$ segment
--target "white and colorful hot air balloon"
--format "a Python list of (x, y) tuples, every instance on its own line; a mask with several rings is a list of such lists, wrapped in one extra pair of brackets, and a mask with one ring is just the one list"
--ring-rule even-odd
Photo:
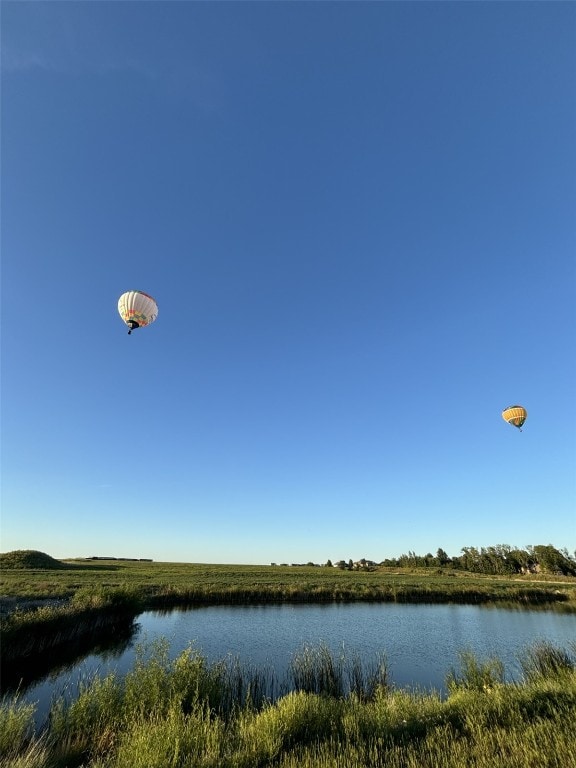
[(153, 297), (141, 291), (129, 291), (122, 294), (118, 301), (118, 311), (122, 319), (129, 328), (128, 335), (136, 328), (147, 326), (155, 320), (158, 314), (158, 308), (156, 302)]

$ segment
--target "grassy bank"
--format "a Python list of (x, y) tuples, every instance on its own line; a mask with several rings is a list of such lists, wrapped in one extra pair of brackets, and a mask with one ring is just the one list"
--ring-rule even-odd
[(142, 655), (123, 681), (112, 675), (85, 682), (74, 699), (61, 698), (54, 703), (45, 732), (34, 733), (32, 706), (11, 699), (0, 706), (0, 764), (5, 768), (140, 768), (178, 768), (192, 765), (201, 768), (447, 768), (518, 768), (533, 765), (563, 768), (576, 765), (576, 647), (568, 651), (541, 644), (526, 651), (521, 660), (524, 678), (518, 683), (504, 683), (505, 671), (497, 659), (481, 663), (469, 654), (463, 654), (460, 669), (447, 671), (448, 697), (390, 689), (387, 680), (387, 668), (381, 660), (367, 671), (355, 659), (349, 664), (323, 649), (309, 650), (294, 658), (291, 669), (293, 690), (272, 701), (264, 695), (266, 677), (254, 670), (244, 670), (230, 662), (208, 663), (191, 649), (170, 661), (165, 647), (157, 646), (151, 656)]
[(27, 684), (47, 673), (61, 663), (70, 663), (83, 653), (89, 653), (93, 648), (119, 637), (129, 637), (133, 629), (135, 616), (143, 609), (136, 593), (131, 589), (98, 586), (80, 588), (64, 605), (35, 606), (29, 610), (17, 609), (2, 617), (0, 671), (3, 691), (23, 682)]

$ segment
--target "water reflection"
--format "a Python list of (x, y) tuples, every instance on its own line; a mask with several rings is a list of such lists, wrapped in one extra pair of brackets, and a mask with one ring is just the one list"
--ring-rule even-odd
[(55, 680), (64, 675), (71, 673), (90, 655), (98, 656), (105, 664), (110, 665), (120, 660), (130, 646), (141, 626), (135, 620), (127, 624), (121, 624), (99, 630), (97, 643), (92, 635), (86, 636), (69, 643), (56, 647), (17, 662), (2, 663), (0, 669), (0, 678), (2, 682), (2, 693), (9, 693), (17, 690), (22, 692), (41, 680)]

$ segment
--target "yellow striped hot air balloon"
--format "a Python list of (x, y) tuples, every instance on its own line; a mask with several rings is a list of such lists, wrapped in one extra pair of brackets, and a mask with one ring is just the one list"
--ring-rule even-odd
[(154, 322), (158, 314), (158, 308), (156, 302), (153, 297), (141, 291), (128, 291), (121, 295), (118, 301), (118, 311), (122, 319), (129, 328), (128, 335), (136, 328), (144, 327)]
[(527, 411), (523, 406), (517, 405), (513, 405), (504, 409), (502, 413), (503, 419), (508, 423), (516, 427), (522, 432), (521, 428), (525, 422), (527, 417)]

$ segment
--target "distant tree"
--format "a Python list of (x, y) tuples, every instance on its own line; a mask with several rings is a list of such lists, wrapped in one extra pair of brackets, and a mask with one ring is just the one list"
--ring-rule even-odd
[[(441, 567), (450, 564), (451, 568), (490, 575), (508, 575), (533, 571), (538, 568), (545, 572), (576, 576), (576, 549), (573, 558), (566, 548), (559, 550), (550, 545), (527, 545), (525, 549), (519, 549), (506, 544), (498, 544), (478, 549), (474, 547), (462, 547), (460, 556), (451, 558), (442, 548), (438, 548), (435, 557), (431, 553), (421, 556), (410, 550), (396, 558), (388, 558), (381, 561), (380, 566), (391, 568), (403, 568), (426, 567), (437, 565)], [(339, 562), (335, 565), (343, 569), (368, 568), (375, 564), (362, 558), (354, 567), (352, 560)]]
[(350, 558), (348, 562), (348, 568), (349, 570), (353, 570), (354, 566), (353, 560)]
[(509, 569), (511, 573), (524, 573), (532, 570), (535, 564), (532, 558), (526, 550), (512, 549), (508, 553), (506, 558), (509, 565)]
[(473, 572), (481, 572), (481, 556), (477, 549), (473, 547), (463, 547), (461, 550), (462, 554), (459, 559), (462, 569)]
[(576, 575), (576, 566), (572, 561), (567, 559), (562, 553), (551, 545), (538, 545), (533, 547), (534, 556), (542, 571), (562, 575)]
[(343, 560), (339, 560), (338, 562), (337, 560), (336, 566), (338, 569), (345, 570), (347, 567), (346, 562)]
[(333, 566), (332, 562), (329, 558), (324, 566), (332, 568)]
[(572, 563), (576, 566), (576, 558), (573, 558), (570, 553), (566, 547), (560, 550), (560, 551), (568, 561)]
[(450, 562), (450, 559), (446, 552), (441, 548), (438, 548), (436, 555), (436, 558), (440, 566), (444, 566)]
[(490, 547), (481, 549), (481, 568), (484, 573), (493, 574), (503, 574), (507, 572), (506, 560), (500, 548), (492, 546)]

